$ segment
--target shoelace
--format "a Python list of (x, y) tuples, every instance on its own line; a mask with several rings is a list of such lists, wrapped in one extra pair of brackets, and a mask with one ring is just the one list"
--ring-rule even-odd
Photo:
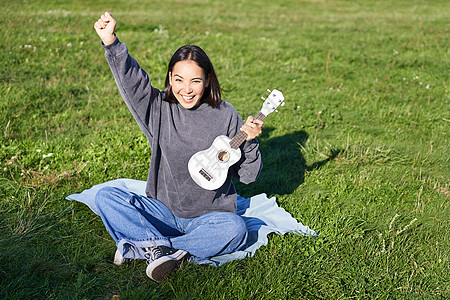
[(163, 254), (160, 248), (158, 247), (152, 247), (150, 248), (145, 248), (146, 252), (144, 254), (147, 260), (147, 264), (148, 264), (160, 257)]

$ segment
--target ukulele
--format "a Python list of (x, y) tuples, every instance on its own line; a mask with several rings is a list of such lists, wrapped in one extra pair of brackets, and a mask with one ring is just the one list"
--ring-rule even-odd
[[(226, 180), (229, 167), (239, 161), (241, 154), (240, 145), (246, 140), (247, 136), (246, 132), (241, 131), (231, 139), (224, 135), (216, 137), (210, 148), (196, 153), (191, 157), (188, 163), (188, 170), (193, 180), (201, 187), (208, 190), (214, 190), (220, 188)], [(266, 99), (262, 98), (264, 101), (261, 111), (253, 118), (263, 120), (280, 105), (284, 105), (284, 99), (283, 94), (279, 91), (274, 89), (273, 91), (268, 90), (270, 94)]]

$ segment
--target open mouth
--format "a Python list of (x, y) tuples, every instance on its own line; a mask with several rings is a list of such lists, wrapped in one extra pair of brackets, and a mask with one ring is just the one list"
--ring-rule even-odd
[(195, 96), (182, 96), (183, 100), (188, 103), (192, 102)]

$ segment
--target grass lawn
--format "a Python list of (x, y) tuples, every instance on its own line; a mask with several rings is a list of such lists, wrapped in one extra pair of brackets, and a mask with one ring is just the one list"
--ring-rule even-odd
[[(447, 1), (368, 1), (294, 0), (90, 1), (0, 0), (0, 245), (0, 299), (112, 299), (114, 294), (123, 299), (442, 299), (450, 298), (450, 211), (449, 204), (450, 156), (448, 135), (450, 122), (449, 83), (449, 33), (450, 7)], [(287, 104), (267, 118), (260, 141), (264, 168), (258, 181), (250, 185), (237, 184), (238, 192), (246, 197), (262, 193), (276, 197), (278, 204), (298, 220), (318, 232), (319, 237), (306, 237), (292, 234), (270, 236), (268, 245), (259, 249), (254, 257), (228, 263), (219, 268), (189, 263), (158, 285), (145, 276), (145, 262), (140, 260), (119, 268), (112, 263), (115, 245), (99, 218), (83, 204), (65, 200), (65, 196), (118, 177), (146, 180), (151, 153), (146, 140), (120, 97), (93, 24), (106, 9), (118, 20), (117, 34), (140, 64), (151, 76), (155, 87), (163, 89), (168, 60), (177, 48), (188, 43), (201, 46), (210, 56), (225, 92), (224, 99), (233, 104), (244, 119), (259, 112), (267, 88), (282, 90)]]

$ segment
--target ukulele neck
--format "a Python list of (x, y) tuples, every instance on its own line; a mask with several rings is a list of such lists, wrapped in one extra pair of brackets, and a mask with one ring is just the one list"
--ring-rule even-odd
[[(229, 142), (231, 148), (236, 149), (238, 149), (242, 143), (246, 140), (248, 135), (245, 132), (241, 131)], [(261, 120), (261, 121), (265, 119), (267, 117), (261, 112), (260, 112), (253, 118), (256, 119)]]

